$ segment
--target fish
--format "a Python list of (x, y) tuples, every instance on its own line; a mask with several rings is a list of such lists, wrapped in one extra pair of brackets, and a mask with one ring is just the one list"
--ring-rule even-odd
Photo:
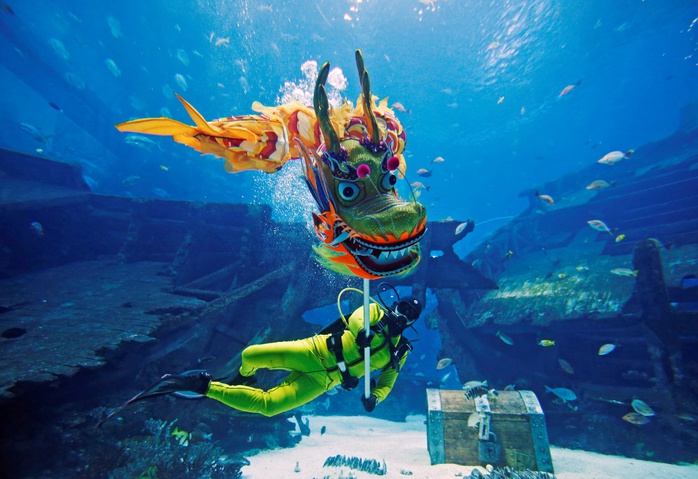
[(44, 236), (44, 229), (41, 223), (35, 221), (29, 223), (30, 230), (37, 236), (40, 237)]
[(656, 414), (654, 410), (642, 400), (635, 398), (631, 403), (632, 408), (638, 413), (646, 417), (650, 417)]
[(620, 234), (615, 238), (615, 242), (618, 243), (624, 240), (626, 236), (623, 232), (622, 234)]
[(509, 384), (503, 389), (506, 391), (515, 391), (516, 389), (516, 384)]
[(513, 256), (513, 251), (509, 250), (503, 257), (502, 261), (505, 262), (510, 260)]
[(624, 402), (619, 400), (604, 398), (602, 397), (586, 396), (590, 399), (616, 405), (626, 405), (628, 404)]
[(500, 331), (497, 331), (496, 336), (500, 338), (505, 344), (509, 345), (513, 345), (514, 343), (512, 339), (508, 336)]
[(186, 91), (188, 89), (188, 85), (184, 76), (178, 73), (174, 77), (175, 81), (182, 91)]
[(581, 81), (580, 79), (577, 83), (568, 85), (559, 93), (558, 98), (561, 98), (567, 95), (577, 86), (581, 85)]
[(416, 171), (416, 174), (422, 177), (429, 177), (432, 175), (432, 171), (425, 168), (421, 168)]
[(455, 231), (455, 235), (460, 235), (463, 231), (468, 230), (467, 232), (472, 231), (474, 228), (474, 223), (470, 220), (464, 221), (466, 222), (461, 223), (456, 227)]
[(615, 186), (617, 182), (608, 183), (607, 181), (603, 180), (596, 180), (586, 186), (587, 191), (588, 190), (595, 190), (609, 188), (607, 187)]
[(547, 203), (551, 205), (554, 205), (555, 203), (552, 197), (548, 195), (542, 194), (535, 192), (535, 196), (537, 197), (543, 202)]
[(163, 165), (159, 165), (159, 168), (164, 171), (169, 171), (169, 168), (167, 166)]
[(327, 427), (323, 425), (320, 430), (320, 435), (324, 435), (326, 431)]
[(554, 340), (550, 340), (544, 339), (540, 341), (537, 344), (543, 347), (550, 347), (555, 345), (555, 341)]
[(409, 185), (413, 188), (418, 189), (422, 189), (427, 191), (427, 193), (430, 189), (430, 187), (425, 185), (422, 183), (418, 181), (416, 181), (412, 183)]
[(452, 359), (450, 358), (443, 358), (438, 361), (436, 368), (438, 370), (443, 369), (447, 367), (452, 363)]
[(107, 16), (106, 21), (109, 26), (111, 33), (114, 38), (118, 38), (122, 36), (122, 34), (121, 27), (119, 22), (115, 17), (111, 16)]
[(472, 380), (474, 381), (470, 381), (466, 382), (463, 386), (463, 389), (465, 389), (488, 388), (488, 381), (486, 380), (482, 381)]
[(31, 136), (35, 140), (39, 142), (44, 144), (48, 143), (49, 137), (44, 135), (40, 132), (38, 128), (31, 124), (23, 122), (19, 124), (20, 128)]
[(636, 270), (632, 270), (628, 268), (616, 268), (611, 270), (611, 273), (618, 276), (625, 277), (637, 277), (638, 271)]
[(521, 107), (520, 111), (520, 115), (522, 116), (524, 115), (526, 110), (525, 111), (525, 107)]
[(590, 227), (598, 231), (605, 232), (606, 232), (612, 235), (613, 234), (606, 224), (603, 221), (599, 220), (589, 220), (587, 222)]
[(201, 357), (197, 359), (197, 362), (199, 365), (204, 364), (210, 363), (216, 360), (218, 358), (217, 357), (213, 355), (209, 355), (207, 356)]
[(608, 343), (603, 345), (599, 348), (598, 353), (599, 356), (603, 356), (608, 354), (612, 352), (612, 351), (616, 349), (616, 345), (611, 343)]
[(575, 269), (579, 272), (589, 271), (589, 267), (585, 266), (577, 266)]
[(124, 185), (129, 186), (134, 184), (138, 181), (142, 179), (141, 176), (136, 175), (132, 175), (125, 178), (121, 181), (121, 184)]
[(175, 437), (176, 441), (178, 442), (180, 446), (188, 446), (189, 444), (189, 433), (176, 427), (175, 428), (170, 434), (170, 435)]
[(161, 150), (161, 148), (158, 143), (143, 135), (133, 134), (128, 134), (124, 140), (127, 144), (138, 147), (146, 149), (152, 152), (152, 148), (156, 147)]
[(565, 402), (573, 401), (577, 399), (576, 394), (572, 390), (565, 388), (551, 388), (546, 385), (545, 390), (546, 393), (551, 393), (561, 399)]
[(558, 358), (558, 363), (561, 369), (565, 372), (569, 374), (574, 374), (574, 370), (570, 363), (565, 360), (561, 358)]
[(650, 422), (648, 418), (643, 415), (639, 414), (635, 412), (630, 412), (623, 416), (622, 419), (632, 424), (637, 425), (644, 425)]
[(184, 66), (189, 66), (190, 62), (189, 58), (185, 50), (181, 49), (177, 49), (177, 57)]
[(391, 107), (396, 110), (403, 113), (410, 113), (410, 110), (406, 109), (403, 104), (399, 102), (396, 102), (392, 104)]
[(113, 59), (108, 58), (105, 60), (105, 64), (110, 72), (117, 78), (121, 76), (121, 71)]
[(567, 274), (565, 273), (559, 273), (557, 276), (558, 279), (563, 279), (567, 277)]
[(625, 152), (619, 151), (613, 151), (608, 153), (598, 160), (598, 163), (612, 166), (620, 161), (627, 159), (634, 153), (634, 150), (629, 150)]
[[(214, 45), (217, 47), (221, 46), (223, 45), (228, 46), (230, 42), (230, 38), (228, 37), (224, 37), (226, 38), (219, 38), (216, 40)], [(213, 38), (213, 34), (212, 33), (211, 39)]]
[(189, 433), (189, 435), (188, 440), (191, 441), (196, 442), (211, 441), (212, 439), (212, 433), (205, 433), (201, 431), (196, 430)]
[(59, 112), (63, 112), (63, 110), (60, 106), (53, 102), (49, 102), (49, 106), (55, 110)]
[(504, 102), (505, 98), (504, 96), (503, 96), (499, 98), (497, 102), (498, 105), (502, 104)]
[(441, 163), (445, 161), (443, 157), (438, 156), (431, 162), (432, 164), (435, 163)]
[(55, 38), (50, 38), (49, 43), (56, 54), (66, 61), (70, 59), (70, 55), (63, 43), (59, 40)]

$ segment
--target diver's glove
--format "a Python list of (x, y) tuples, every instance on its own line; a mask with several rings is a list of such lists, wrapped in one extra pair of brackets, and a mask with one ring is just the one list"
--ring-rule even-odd
[(199, 371), (195, 374), (180, 374), (178, 375), (166, 374), (161, 378), (166, 385), (174, 391), (190, 391), (198, 394), (205, 395), (208, 390), (211, 379), (211, 375), (208, 373), (203, 371)]
[(361, 401), (363, 405), (365, 410), (368, 412), (372, 412), (375, 408), (377, 404), (377, 398), (376, 396), (372, 394), (367, 398), (362, 393), (361, 397)]
[(371, 346), (370, 345), (375, 335), (373, 331), (370, 331), (370, 333), (367, 337), (365, 329), (363, 329), (358, 332), (356, 339), (356, 343), (360, 348), (364, 349)]

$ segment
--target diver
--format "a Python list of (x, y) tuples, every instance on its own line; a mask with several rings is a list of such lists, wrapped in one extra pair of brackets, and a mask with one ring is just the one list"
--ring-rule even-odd
[[(157, 383), (133, 398), (102, 420), (100, 424), (132, 402), (150, 397), (167, 394), (183, 397), (206, 397), (215, 399), (240, 411), (272, 416), (285, 412), (307, 403), (339, 385), (348, 390), (355, 388), (364, 374), (364, 348), (370, 346), (371, 371), (381, 370), (378, 380), (371, 380), (371, 393), (368, 398), (361, 394), (361, 400), (366, 411), (371, 412), (390, 392), (413, 344), (402, 333), (414, 324), (422, 312), (422, 304), (417, 298), (410, 296), (400, 299), (398, 294), (397, 300), (388, 307), (373, 300), (369, 308), (371, 329), (367, 337), (364, 328), (363, 307), (357, 308), (347, 319), (343, 316), (310, 338), (248, 346), (242, 351), (240, 368), (236, 377), (230, 381), (214, 380), (207, 372), (199, 370), (176, 375), (166, 373)], [(285, 370), (290, 372), (283, 382), (267, 391), (253, 386), (256, 382), (255, 373), (258, 369)]]

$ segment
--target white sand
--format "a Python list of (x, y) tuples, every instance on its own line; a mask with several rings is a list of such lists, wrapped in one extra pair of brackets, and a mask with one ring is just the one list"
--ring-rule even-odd
[[(437, 479), (461, 477), (468, 477), (473, 468), (454, 464), (431, 465), (426, 442), (425, 416), (412, 416), (404, 423), (376, 419), (369, 416), (310, 416), (311, 435), (306, 437), (294, 448), (265, 451), (258, 455), (248, 457), (252, 465), (242, 468), (243, 479), (308, 479), (328, 477), (334, 479), (354, 477), (358, 479), (372, 478), (403, 479), (410, 476), (401, 473), (411, 471), (411, 477), (422, 479)], [(560, 448), (552, 448), (551, 452), (556, 475), (559, 479), (698, 479), (698, 466), (680, 466)], [(381, 476), (355, 471), (353, 476), (349, 476), (350, 468), (322, 467), (327, 457), (339, 455), (384, 461), (387, 465), (388, 474)], [(328, 429), (324, 435), (320, 435), (320, 428), (324, 425)], [(294, 472), (297, 461), (300, 471)]]

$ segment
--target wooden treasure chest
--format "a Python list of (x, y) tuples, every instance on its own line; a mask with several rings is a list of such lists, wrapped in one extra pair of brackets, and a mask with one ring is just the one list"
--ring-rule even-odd
[(428, 412), (427, 425), (428, 449), (432, 464), (450, 463), (473, 466), (478, 465), (508, 466), (519, 470), (526, 469), (554, 473), (553, 468), (544, 414), (537, 398), (532, 391), (499, 391), (492, 393), (485, 391), (427, 389)]

